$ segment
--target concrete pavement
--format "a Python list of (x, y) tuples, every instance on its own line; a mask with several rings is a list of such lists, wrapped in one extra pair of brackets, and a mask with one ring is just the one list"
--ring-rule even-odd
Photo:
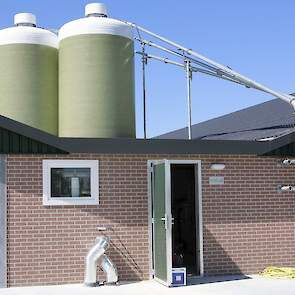
[(105, 286), (94, 288), (85, 287), (81, 284), (46, 286), (26, 287), (16, 288), (0, 289), (0, 295), (92, 295), (96, 294), (105, 295), (172, 295), (189, 295), (193, 294), (198, 295), (277, 295), (295, 295), (295, 280), (281, 279), (273, 279), (263, 278), (259, 276), (250, 276), (246, 279), (233, 279), (230, 277), (225, 277), (215, 280), (210, 280), (215, 282), (175, 288), (168, 288), (154, 281), (133, 282), (123, 283), (117, 286)]

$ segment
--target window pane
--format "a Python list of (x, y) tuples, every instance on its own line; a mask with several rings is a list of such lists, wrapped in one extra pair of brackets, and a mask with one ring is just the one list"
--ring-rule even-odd
[(51, 197), (55, 198), (80, 197), (91, 197), (91, 191), (90, 180), (91, 168), (51, 168)]

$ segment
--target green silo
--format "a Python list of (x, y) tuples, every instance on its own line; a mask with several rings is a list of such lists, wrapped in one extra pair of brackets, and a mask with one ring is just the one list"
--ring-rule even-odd
[(64, 25), (59, 32), (59, 137), (68, 137), (99, 138), (135, 137), (135, 109), (134, 86), (134, 46), (131, 28), (122, 22), (106, 17), (105, 5), (93, 3), (86, 6), (86, 18), (79, 19)]
[(15, 27), (0, 30), (0, 115), (4, 116), (25, 124), (42, 130), (52, 134), (57, 135), (58, 129), (58, 114), (57, 110), (58, 102), (58, 54), (57, 50), (58, 42), (57, 36), (52, 32), (36, 27), (36, 19), (34, 15), (26, 13), (22, 13), (15, 16)]

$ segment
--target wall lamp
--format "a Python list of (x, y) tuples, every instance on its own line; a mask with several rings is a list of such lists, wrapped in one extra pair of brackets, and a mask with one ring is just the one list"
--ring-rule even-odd
[(282, 161), (282, 164), (285, 165), (290, 165), (295, 164), (295, 159), (286, 159)]
[(213, 163), (210, 165), (210, 169), (213, 170), (223, 170), (225, 168), (225, 164), (219, 163)]
[(294, 186), (286, 185), (282, 185), (278, 187), (278, 190), (281, 192), (291, 192), (295, 191), (295, 187)]

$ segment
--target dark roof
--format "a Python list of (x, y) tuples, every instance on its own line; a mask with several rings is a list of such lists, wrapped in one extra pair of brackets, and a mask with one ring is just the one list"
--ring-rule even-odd
[[(112, 139), (94, 138), (61, 138), (23, 124), (8, 118), (0, 116), (0, 127), (2, 131), (0, 133), (0, 154), (19, 153), (38, 153), (42, 154), (51, 153), (84, 153), (127, 154), (150, 154), (151, 159), (153, 154), (237, 154), (274, 155), (295, 155), (295, 133), (289, 133), (274, 140), (261, 142), (252, 140), (242, 140), (206, 139), (195, 139), (191, 140), (183, 139), (128, 139), (116, 138)], [(247, 121), (243, 115), (241, 120)], [(276, 100), (270, 102), (276, 104)], [(284, 117), (287, 123), (287, 116)], [(1, 146), (5, 147), (2, 150)]]
[[(252, 154), (263, 153), (268, 150), (268, 145), (255, 142), (242, 141), (204, 140), (188, 140), (146, 139), (127, 139), (117, 138), (113, 139), (93, 138), (61, 138), (31, 127), (3, 116), (0, 116), (0, 128), (8, 132), (31, 140), (38, 143), (41, 143), (52, 148), (51, 150), (57, 153), (101, 153), (152, 154), (187, 154), (198, 153), (202, 154), (206, 153), (219, 154)], [(35, 150), (35, 152), (21, 148), (17, 149), (18, 143), (16, 139), (12, 145), (12, 139), (0, 137), (0, 145), (9, 146), (8, 148), (1, 150), (0, 148), (0, 153), (45, 153), (50, 150)]]
[[(222, 140), (258, 140), (270, 137), (279, 137), (291, 133), (295, 130), (295, 115), (292, 107), (280, 99), (275, 99), (251, 107), (200, 123), (192, 126), (192, 135), (193, 139)], [(160, 136), (155, 138), (168, 139), (183, 139), (187, 138), (187, 128), (183, 128)]]

